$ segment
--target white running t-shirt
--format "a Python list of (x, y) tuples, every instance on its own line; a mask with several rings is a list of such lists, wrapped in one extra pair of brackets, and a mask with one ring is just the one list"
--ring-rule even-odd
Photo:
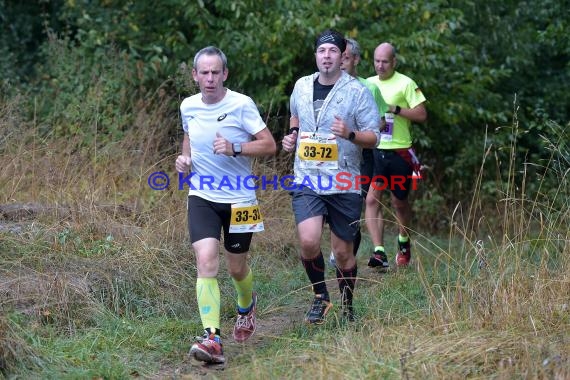
[(251, 158), (241, 155), (234, 157), (213, 153), (213, 142), (218, 132), (231, 143), (244, 143), (252, 140), (252, 136), (258, 133), (266, 127), (253, 100), (248, 96), (227, 89), (225, 96), (220, 102), (213, 104), (204, 104), (200, 93), (184, 99), (180, 107), (183, 130), (188, 134), (190, 142), (192, 164), (191, 171), (188, 175), (181, 175), (184, 181), (179, 181), (179, 187), (189, 188), (189, 195), (195, 195), (210, 201), (220, 203), (235, 203), (255, 200), (255, 185), (252, 177)]

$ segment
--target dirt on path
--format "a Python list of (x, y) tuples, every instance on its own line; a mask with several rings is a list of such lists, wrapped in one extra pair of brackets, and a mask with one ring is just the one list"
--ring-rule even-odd
[(279, 308), (264, 312), (263, 310), (258, 310), (256, 332), (249, 340), (244, 343), (236, 343), (232, 338), (230, 333), (232, 326), (228, 323), (226, 330), (228, 333), (223, 341), (224, 347), (224, 355), (226, 358), (226, 363), (222, 365), (212, 365), (208, 366), (194, 360), (187, 354), (180, 358), (180, 362), (167, 364), (163, 365), (160, 369), (151, 379), (170, 379), (174, 380), (195, 379), (203, 379), (226, 378), (230, 374), (226, 372), (231, 367), (234, 360), (242, 361), (243, 356), (255, 355), (255, 351), (281, 338), (283, 333), (293, 328), (303, 322), (304, 315), (305, 311), (303, 306), (298, 306), (287, 307), (286, 310)]

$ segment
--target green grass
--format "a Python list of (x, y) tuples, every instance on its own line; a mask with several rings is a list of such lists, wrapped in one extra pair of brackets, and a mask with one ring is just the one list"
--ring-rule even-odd
[(183, 355), (187, 349), (187, 342), (193, 340), (189, 332), (198, 329), (198, 325), (194, 322), (169, 318), (150, 318), (142, 320), (121, 318), (108, 314), (97, 321), (96, 326), (85, 328), (70, 334), (63, 334), (60, 330), (49, 325), (41, 325), (28, 318), (9, 318), (8, 322), (13, 328), (20, 330), (33, 355), (31, 368), (21, 368), (16, 372), (20, 377), (57, 378), (73, 379), (78, 378), (107, 378), (112, 379), (151, 375), (159, 370), (161, 363), (176, 361), (178, 357)]
[[(349, 325), (338, 318), (336, 306), (325, 325), (315, 327), (302, 324), (302, 314), (312, 298), (299, 258), (254, 251), (251, 260), (256, 276), (256, 288), (260, 295), (259, 321), (280, 315), (280, 325), (258, 330), (258, 343), (239, 347), (228, 341), (226, 350), (230, 360), (227, 369), (209, 374), (221, 378), (303, 378), (310, 369), (313, 378), (459, 378), (514, 377), (527, 376), (539, 378), (549, 373), (541, 363), (551, 358), (551, 374), (564, 374), (567, 354), (569, 315), (562, 291), (568, 289), (568, 277), (559, 271), (569, 263), (557, 261), (559, 254), (536, 261), (534, 252), (522, 252), (510, 263), (498, 255), (490, 257), (485, 271), (473, 266), (461, 240), (417, 240), (414, 267), (383, 274), (366, 268), (368, 241), (366, 237), (358, 260), (360, 269), (355, 304), (359, 320)], [(125, 258), (129, 249), (118, 246), (91, 258), (62, 249), (59, 260), (54, 259), (57, 253), (36, 237), (32, 244), (20, 247), (43, 247), (43, 250), (25, 250), (19, 258), (15, 251), (23, 238), (3, 235), (3, 252), (12, 252), (0, 269), (32, 267), (36, 271), (68, 270), (96, 266), (97, 261), (150, 260), (170, 266), (159, 268), (147, 263), (143, 272), (135, 264), (129, 268), (136, 274), (146, 273), (147, 278), (134, 278), (124, 266), (123, 281), (112, 281), (117, 304), (102, 296), (72, 296), (63, 284), (58, 297), (43, 296), (44, 306), (39, 315), (22, 313), (13, 303), (3, 301), (3, 310), (14, 307), (2, 317), (18, 347), (26, 353), (26, 360), (14, 360), (5, 375), (9, 378), (103, 378), (108, 379), (168, 377), (175, 373), (189, 376), (201, 371), (187, 362), (186, 353), (195, 335), (199, 335), (201, 328), (194, 301), (191, 266), (185, 278), (170, 278), (172, 289), (187, 294), (185, 306), (172, 295), (152, 288), (162, 276), (181, 264), (170, 257), (176, 254), (165, 250)], [(234, 290), (222, 267), (220, 278), (223, 302), (223, 333), (230, 334), (234, 316)], [(332, 268), (327, 268), (327, 279), (333, 302), (338, 304), (338, 292)], [(450, 252), (424, 247), (451, 245)], [(518, 251), (503, 250), (502, 254), (513, 258)], [(168, 310), (163, 306), (167, 301), (172, 303)], [(523, 364), (522, 360), (531, 360), (534, 364)], [(559, 289), (550, 288), (557, 280)], [(82, 265), (72, 259), (78, 256)]]
[[(412, 232), (414, 265), (382, 275), (366, 267), (371, 241), (365, 236), (358, 258), (359, 276), (355, 298), (357, 322), (348, 324), (338, 318), (339, 295), (333, 269), (327, 266), (326, 276), (333, 303), (337, 305), (323, 326), (305, 326), (302, 318), (313, 296), (298, 256), (298, 246), (288, 193), (279, 190), (259, 193), (267, 231), (255, 236), (250, 259), (259, 296), (259, 329), (249, 343), (236, 345), (230, 338), (235, 316), (235, 291), (222, 263), (220, 270), (222, 333), (229, 362), (224, 371), (208, 371), (187, 359), (188, 348), (202, 329), (195, 299), (195, 261), (187, 237), (185, 193), (172, 189), (159, 192), (148, 189), (145, 176), (156, 170), (173, 171), (174, 154), (165, 155), (155, 142), (164, 141), (165, 130), (155, 127), (159, 114), (149, 120), (141, 110), (138, 132), (125, 131), (129, 137), (104, 148), (77, 146), (75, 141), (40, 138), (33, 125), (0, 148), (0, 204), (33, 203), (46, 207), (30, 215), (3, 214), (0, 223), (0, 378), (21, 379), (239, 378), (243, 379), (296, 378), (333, 379), (551, 379), (570, 378), (570, 213), (567, 154), (559, 152), (558, 161), (540, 179), (533, 179), (534, 196), (527, 195), (524, 178), (497, 179), (494, 199), (481, 191), (481, 175), (474, 180), (473, 202), (419, 217), (449, 220), (449, 227), (434, 234), (420, 228)], [(288, 161), (256, 160), (256, 170), (262, 174), (289, 171)], [(392, 216), (387, 212), (386, 248), (393, 263), (396, 235)], [(328, 231), (321, 244), (327, 261), (330, 246)], [(511, 176), (518, 176), (524, 165), (513, 163)], [(11, 124), (0, 118), (0, 128)]]

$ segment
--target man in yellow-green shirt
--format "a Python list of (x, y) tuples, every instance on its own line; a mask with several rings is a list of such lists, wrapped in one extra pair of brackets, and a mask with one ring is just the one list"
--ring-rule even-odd
[(383, 189), (389, 189), (391, 193), (391, 203), (395, 211), (399, 228), (398, 245), (398, 251), (396, 257), (396, 266), (407, 266), (411, 260), (410, 241), (408, 230), (411, 219), (411, 209), (408, 199), (409, 192), (413, 185), (412, 172), (412, 157), (414, 157), (410, 129), (412, 123), (424, 123), (427, 118), (427, 112), (424, 104), (426, 100), (421, 90), (412, 79), (396, 71), (397, 62), (395, 49), (390, 43), (382, 43), (374, 51), (374, 67), (377, 75), (366, 79), (378, 87), (389, 109), (384, 115), (386, 124), (381, 133), (381, 139), (374, 153), (375, 159), (374, 175), (376, 179), (369, 189), (366, 200), (365, 220), (374, 246), (374, 251), (369, 260), (368, 265), (386, 270), (389, 266), (383, 239), (384, 222), (379, 200)]
[[(352, 76), (356, 78), (365, 86), (369, 89), (372, 94), (380, 114), (382, 118), (382, 122), (379, 128), (384, 128), (384, 115), (388, 111), (388, 107), (382, 96), (378, 86), (359, 76), (357, 71), (357, 67), (361, 60), (361, 51), (359, 43), (355, 40), (351, 38), (345, 38), (346, 42), (346, 49), (342, 57), (341, 69), (345, 71)], [(374, 174), (374, 156), (373, 151), (376, 149), (362, 148), (361, 175), (371, 179)], [(361, 242), (361, 233), (359, 228), (354, 241), (353, 250), (354, 255), (356, 256)], [(361, 186), (361, 192), (364, 200), (371, 184), (365, 181)], [(334, 265), (334, 252), (331, 253), (330, 263)]]

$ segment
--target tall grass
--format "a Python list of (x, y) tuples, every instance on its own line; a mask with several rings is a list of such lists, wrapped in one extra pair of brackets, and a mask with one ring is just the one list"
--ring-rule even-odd
[(178, 119), (169, 117), (171, 100), (158, 92), (149, 96), (133, 117), (137, 127), (130, 128), (119, 142), (103, 145), (97, 144), (97, 137), (87, 146), (82, 138), (55, 139), (39, 130), (37, 120), (27, 121), (22, 112), (24, 101), (21, 97), (2, 104), (0, 159), (0, 202), (2, 214), (0, 221), (0, 308), (2, 312), (0, 342), (0, 368), (5, 375), (13, 370), (58, 365), (58, 360), (47, 360), (35, 333), (46, 329), (72, 337), (80, 337), (88, 328), (101, 328), (101, 323), (118, 318), (131, 319), (188, 315), (195, 301), (191, 291), (193, 264), (186, 241), (185, 213), (182, 193), (172, 188), (161, 192), (149, 190), (147, 176), (154, 171), (162, 170), (171, 174), (179, 140), (172, 137), (179, 127)]
[[(564, 379), (570, 377), (570, 231), (570, 202), (568, 136), (562, 127), (552, 123), (552, 134), (544, 137), (552, 150), (549, 159), (541, 163), (517, 162), (512, 153), (507, 177), (496, 181), (498, 197), (494, 205), (480, 199), (481, 174), (475, 182), (474, 198), (468, 206), (458, 204), (451, 214), (452, 223), (446, 240), (428, 237), (415, 231), (415, 269), (398, 272), (385, 277), (362, 270), (367, 258), (359, 258), (361, 273), (356, 302), (362, 316), (355, 326), (330, 326), (316, 330), (300, 327), (279, 338), (265, 354), (258, 354), (251, 365), (246, 359), (230, 372), (230, 377), (260, 378), (271, 377), (298, 378), (310, 373), (310, 378), (411, 378), (545, 378)], [(541, 178), (527, 178), (525, 167), (540, 164), (543, 169)], [(483, 171), (493, 146), (485, 151), (481, 165)], [(530, 180), (538, 191), (530, 192), (526, 186)], [(515, 136), (518, 126), (516, 119), (512, 127)], [(509, 149), (515, 152), (514, 143)]]

